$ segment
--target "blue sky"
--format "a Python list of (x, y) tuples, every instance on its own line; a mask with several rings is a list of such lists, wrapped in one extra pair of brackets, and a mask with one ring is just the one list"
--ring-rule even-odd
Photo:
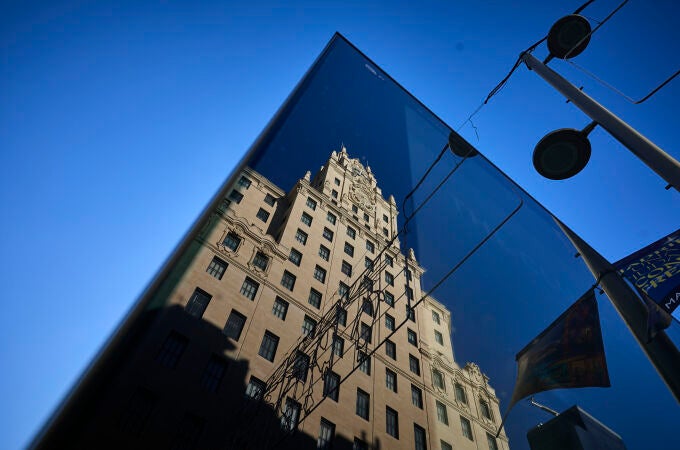
[[(519, 52), (544, 35), (555, 20), (579, 6), (578, 2), (559, 5), (528, 2), (422, 2), (262, 3), (250, 6), (225, 2), (129, 2), (115, 5), (102, 2), (10, 2), (0, 7), (0, 200), (3, 214), (0, 237), (5, 256), (0, 277), (6, 289), (6, 306), (0, 320), (0, 359), (4, 367), (0, 392), (5, 401), (0, 442), (5, 449), (23, 446), (69, 388), (231, 170), (335, 32), (339, 31), (451, 126), (459, 126), (512, 65)], [(573, 179), (561, 183), (542, 179), (531, 166), (531, 152), (536, 142), (552, 129), (585, 126), (589, 119), (522, 66), (502, 92), (483, 109), (461, 133), (501, 169), (608, 258), (614, 261), (676, 229), (680, 221), (680, 196), (600, 128), (590, 134), (594, 152), (587, 168)], [(658, 2), (652, 7), (642, 2), (631, 2), (593, 37), (590, 47), (574, 60), (632, 97), (640, 97), (677, 69), (680, 40), (672, 19), (679, 11), (673, 1)], [(680, 96), (680, 82), (675, 81), (643, 105), (632, 105), (561, 60), (550, 64), (677, 158), (678, 122), (674, 101)], [(599, 0), (583, 14), (600, 21), (617, 3)]]

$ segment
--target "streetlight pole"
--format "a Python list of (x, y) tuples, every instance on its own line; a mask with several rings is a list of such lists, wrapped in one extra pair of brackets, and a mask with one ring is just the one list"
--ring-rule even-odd
[(680, 402), (680, 353), (665, 332), (659, 331), (652, 340), (648, 340), (647, 329), (647, 312), (644, 305), (637, 299), (635, 294), (620, 276), (610, 262), (601, 255), (565, 225), (557, 219), (553, 218), (557, 224), (574, 246), (590, 271), (597, 280), (609, 299), (660, 376), (677, 401)]
[(680, 163), (603, 106), (544, 64), (530, 53), (526, 52), (520, 57), (529, 69), (534, 71), (599, 125), (606, 130), (615, 138), (667, 182), (669, 186), (680, 192)]

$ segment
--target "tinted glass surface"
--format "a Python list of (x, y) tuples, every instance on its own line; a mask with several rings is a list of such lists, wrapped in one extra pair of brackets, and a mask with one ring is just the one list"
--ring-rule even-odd
[[(419, 264), (427, 269), (421, 280), (424, 291), (451, 310), (453, 350), (458, 366), (474, 361), (488, 377), (505, 413), (511, 396), (516, 375), (515, 355), (595, 283), (592, 275), (552, 216), (480, 154), (464, 158), (445, 149), (451, 129), (340, 36), (336, 36), (241, 164), (261, 174), (283, 190), (290, 190), (308, 169), (314, 174), (333, 152), (346, 147), (349, 154), (371, 168), (385, 197), (393, 194), (398, 208), (399, 241), (402, 253), (407, 254), (412, 247)], [(677, 415), (677, 405), (607, 298), (596, 294), (612, 388), (560, 389), (536, 395), (536, 400), (562, 412), (576, 403), (618, 433), (630, 448), (657, 447), (652, 442), (673, 442), (671, 418)], [(195, 255), (193, 247), (185, 245), (139, 304), (147, 312), (166, 308), (169, 288), (181, 278)], [(528, 448), (526, 432), (551, 417), (524, 401), (517, 403), (504, 425), (512, 449)], [(206, 212), (205, 220), (240, 177), (238, 170)], [(133, 314), (129, 326), (142, 335), (147, 325)], [(380, 253), (380, 246), (372, 253), (357, 245), (357, 262)], [(117, 371), (131, 361), (112, 361), (109, 377), (116, 377)], [(652, 435), (640, 432), (639, 424), (652, 422), (656, 423)], [(434, 161), (438, 161), (418, 187), (419, 182)], [(677, 337), (677, 323), (667, 333)], [(185, 242), (191, 242), (196, 234), (188, 235)], [(467, 403), (477, 405), (477, 399), (470, 398)]]

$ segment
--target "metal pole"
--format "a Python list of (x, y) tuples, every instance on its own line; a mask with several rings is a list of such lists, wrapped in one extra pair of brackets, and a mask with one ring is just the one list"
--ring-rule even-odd
[(646, 307), (637, 299), (636, 295), (620, 276), (610, 262), (606, 259), (557, 219), (553, 218), (577, 250), (594, 277), (599, 280), (600, 287), (604, 290), (613, 305), (662, 379), (674, 396), (676, 401), (680, 402), (680, 353), (673, 343), (663, 331), (658, 332), (652, 340), (647, 343), (647, 314)]
[(603, 106), (577, 88), (564, 78), (537, 59), (530, 53), (523, 53), (522, 58), (529, 69), (533, 70), (541, 77), (614, 137), (661, 177), (671, 186), (680, 192), (680, 163)]

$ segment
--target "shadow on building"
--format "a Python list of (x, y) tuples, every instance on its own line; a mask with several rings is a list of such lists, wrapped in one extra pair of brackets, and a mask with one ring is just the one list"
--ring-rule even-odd
[[(190, 315), (179, 305), (145, 312), (136, 333), (130, 333), (89, 379), (88, 384), (71, 403), (68, 410), (60, 411), (50, 432), (39, 441), (36, 448), (83, 448), (157, 448), (180, 449), (206, 448), (241, 449), (317, 449), (317, 436), (311, 436), (299, 431), (287, 432), (282, 429), (282, 421), (271, 406), (245, 395), (249, 368), (248, 361), (230, 358), (224, 355), (235, 348), (233, 342), (223, 334), (222, 330), (203, 320)], [(336, 431), (330, 448), (342, 450), (354, 448), (352, 443)], [(376, 442), (370, 448), (380, 449), (380, 443)], [(366, 436), (360, 436), (367, 443)]]

